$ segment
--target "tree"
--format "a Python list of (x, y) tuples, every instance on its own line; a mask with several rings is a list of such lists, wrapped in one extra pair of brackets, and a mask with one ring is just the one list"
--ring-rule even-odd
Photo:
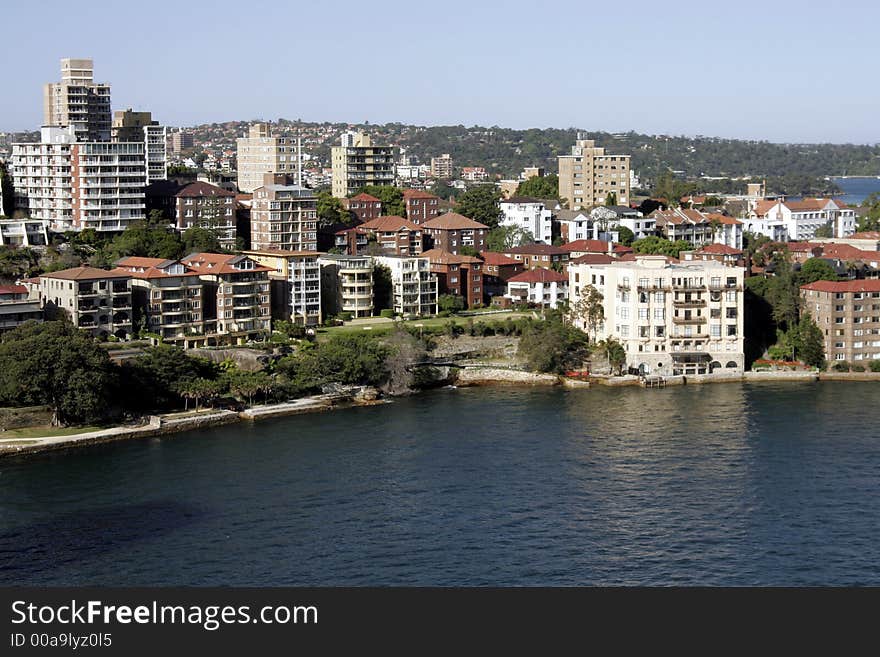
[(809, 366), (824, 369), (826, 364), (824, 353), (824, 340), (822, 331), (809, 314), (805, 314), (801, 319), (798, 325), (794, 342), (795, 350), (802, 362)]
[(492, 251), (501, 252), (517, 246), (534, 243), (534, 237), (530, 231), (516, 226), (499, 226), (490, 230), (486, 237), (486, 249)]
[(605, 202), (605, 206), (610, 207), (617, 205), (617, 196), (616, 192), (609, 192), (606, 197)]
[(449, 294), (443, 294), (438, 296), (438, 307), (440, 311), (446, 311), (454, 313), (465, 309), (466, 305), (465, 300), (461, 295)]
[(446, 182), (442, 180), (438, 180), (427, 190), (432, 194), (442, 199), (447, 200), (458, 194), (459, 190)]
[(801, 267), (798, 277), (798, 281), (799, 285), (809, 284), (820, 280), (837, 281), (839, 277), (834, 269), (828, 261), (820, 258), (809, 258)]
[(580, 293), (576, 301), (570, 307), (570, 313), (573, 318), (581, 320), (583, 322), (587, 335), (591, 337), (592, 341), (595, 341), (597, 331), (604, 319), (604, 314), (603, 295), (592, 285), (587, 285), (581, 289)]
[(106, 351), (100, 347), (91, 335), (74, 327), (69, 321), (63, 319), (58, 321), (28, 322), (4, 334), (0, 346), (0, 398), (3, 404), (13, 406), (44, 404), (53, 408), (53, 425), (80, 424), (98, 422), (108, 417), (118, 379), (117, 372)]
[(559, 183), (557, 174), (550, 174), (542, 177), (534, 176), (520, 183), (517, 188), (516, 195), (544, 199), (558, 199), (559, 193)]
[(353, 214), (346, 210), (339, 199), (333, 197), (329, 190), (322, 190), (317, 193), (317, 215), (322, 225), (330, 226), (336, 224), (354, 225), (355, 221)]
[(563, 322), (561, 314), (550, 311), (544, 321), (531, 323), (523, 329), (517, 352), (518, 356), (524, 359), (529, 370), (561, 374), (566, 371), (582, 368), (583, 361), (589, 353), (587, 336), (580, 330)]
[(616, 370), (618, 375), (622, 375), (622, 370), (626, 363), (626, 352), (622, 344), (613, 337), (610, 337), (599, 343), (599, 348), (608, 361), (613, 371)]
[(385, 215), (405, 217), (405, 207), (402, 190), (396, 187), (387, 185), (367, 185), (359, 189), (354, 195), (362, 193), (366, 193), (379, 199), (382, 203), (382, 210)]
[(690, 250), (694, 249), (693, 244), (684, 240), (679, 240), (672, 242), (659, 236), (649, 236), (632, 242), (632, 247), (636, 253), (665, 255), (669, 257), (678, 258), (681, 251)]
[(383, 391), (392, 395), (406, 394), (417, 388), (427, 386), (439, 377), (439, 372), (433, 367), (421, 365), (417, 367), (413, 365), (423, 363), (427, 358), (427, 352), (424, 343), (406, 330), (399, 324), (385, 343), (388, 353), (385, 362), (387, 369), (387, 379), (383, 386)]
[(630, 246), (634, 243), (635, 236), (632, 230), (631, 230), (625, 226), (620, 225), (616, 229), (618, 233), (619, 242), (626, 246)]
[(391, 272), (387, 266), (379, 264), (374, 264), (373, 269), (374, 310), (377, 315), (382, 309), (388, 309), (393, 307), (392, 301), (393, 301), (392, 295), (393, 291)]
[(161, 344), (154, 347), (145, 348), (142, 354), (136, 358), (125, 361), (121, 367), (121, 383), (119, 392), (125, 406), (139, 411), (161, 410), (179, 407), (181, 395), (179, 390), (182, 383), (200, 378), (209, 379), (216, 378), (218, 370), (216, 365), (205, 359), (189, 356), (182, 348)]
[(172, 259), (179, 258), (183, 253), (183, 245), (177, 232), (166, 227), (157, 227), (144, 221), (137, 221), (128, 226), (123, 232), (118, 235), (103, 249), (99, 249), (98, 256), (103, 252), (104, 257), (100, 260), (112, 263), (123, 257), (132, 256)]
[(23, 277), (29, 277), (39, 272), (40, 254), (35, 250), (28, 247), (22, 247), (0, 246), (0, 280), (12, 282)]
[(385, 361), (389, 350), (370, 335), (336, 335), (324, 343), (316, 343), (312, 347), (282, 359), (276, 364), (276, 369), (289, 379), (299, 390), (310, 391), (319, 390), (323, 385), (334, 383), (357, 385), (378, 385), (386, 381), (387, 371)]
[(456, 212), (485, 225), (492, 229), (497, 228), (503, 215), (500, 208), (501, 192), (492, 185), (476, 185), (460, 196), (455, 208)]
[(194, 226), (183, 232), (183, 244), (185, 253), (218, 253), (222, 251), (217, 231), (207, 228)]
[(786, 252), (775, 257), (775, 275), (769, 279), (767, 286), (767, 299), (772, 307), (772, 317), (777, 324), (789, 329), (797, 323), (801, 301), (797, 277), (794, 274)]
[(829, 222), (817, 228), (815, 232), (815, 237), (822, 238), (829, 238), (834, 237), (833, 232), (833, 223)]

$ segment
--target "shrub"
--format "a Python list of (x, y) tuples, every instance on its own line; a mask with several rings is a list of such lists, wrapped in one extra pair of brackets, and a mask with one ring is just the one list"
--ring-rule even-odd
[(387, 318), (394, 318), (395, 314), (393, 309), (382, 309), (380, 312), (380, 317)]
[(850, 364), (846, 361), (837, 361), (832, 367), (832, 369), (838, 372), (848, 372), (850, 369)]
[(872, 360), (869, 364), (870, 371), (873, 372), (880, 372), (880, 360)]
[(344, 322), (350, 322), (353, 318), (353, 314), (350, 312), (347, 311), (339, 313), (338, 318), (342, 320)]
[(852, 371), (857, 372), (864, 372), (865, 370), (865, 366), (858, 364), (852, 366)]
[(437, 313), (437, 317), (444, 318), (448, 317), (452, 315), (452, 312), (448, 310), (441, 310), (441, 311)]

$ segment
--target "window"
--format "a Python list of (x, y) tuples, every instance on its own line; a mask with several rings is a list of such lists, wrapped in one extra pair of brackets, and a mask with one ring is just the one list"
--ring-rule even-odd
[(737, 308), (727, 308), (726, 311), (726, 318), (731, 319), (736, 318), (737, 316)]
[(641, 320), (646, 320), (649, 318), (648, 313), (648, 309), (646, 308), (639, 308), (638, 311), (638, 318)]
[(737, 326), (735, 325), (728, 325), (727, 328), (727, 334), (725, 334), (729, 337), (733, 337), (737, 335)]
[(657, 303), (664, 303), (665, 299), (664, 295), (666, 294), (662, 291), (658, 291), (654, 293), (654, 302)]
[(711, 337), (715, 337), (716, 338), (721, 337), (721, 324), (711, 324), (710, 327), (710, 333)]
[(621, 328), (621, 336), (624, 337), (629, 337), (629, 326), (624, 324)]
[(647, 326), (639, 326), (638, 331), (639, 329), (639, 337), (642, 338), (646, 338), (650, 337), (649, 332), (649, 327)]
[(656, 326), (655, 329), (655, 337), (664, 337), (665, 335), (665, 327), (663, 326)]
[(664, 320), (665, 318), (665, 309), (663, 308), (656, 308), (654, 309), (654, 313), (653, 315), (655, 320)]
[(728, 290), (725, 294), (725, 298), (727, 302), (736, 302), (737, 300), (737, 294), (735, 290)]

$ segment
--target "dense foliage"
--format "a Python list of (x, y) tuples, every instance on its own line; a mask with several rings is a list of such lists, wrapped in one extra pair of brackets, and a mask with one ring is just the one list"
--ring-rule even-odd
[(456, 212), (493, 229), (498, 226), (503, 215), (500, 209), (501, 192), (492, 185), (476, 185), (468, 190), (459, 197), (455, 208)]
[(584, 360), (589, 354), (587, 335), (575, 327), (565, 322), (561, 312), (550, 311), (544, 321), (529, 323), (522, 332), (517, 353), (531, 370), (542, 372), (562, 374), (567, 371), (581, 368)]

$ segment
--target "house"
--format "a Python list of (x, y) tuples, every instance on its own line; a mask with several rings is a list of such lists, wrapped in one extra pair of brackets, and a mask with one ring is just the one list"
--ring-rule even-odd
[(85, 266), (72, 268), (40, 275), (40, 302), (46, 313), (65, 311), (75, 326), (88, 331), (103, 341), (112, 336), (121, 339), (130, 339), (132, 332), (132, 276), (128, 273)]
[(570, 260), (588, 254), (605, 254), (614, 255), (614, 243), (609, 241), (586, 239), (582, 239), (560, 245), (559, 248), (565, 251), (569, 254)]
[(342, 254), (351, 255), (359, 255), (366, 251), (372, 232), (359, 226), (351, 228), (347, 228), (336, 231), (334, 235), (335, 241), (335, 246)]
[(743, 291), (744, 268), (728, 266), (713, 260), (677, 264), (662, 256), (638, 255), (631, 261), (617, 261), (609, 263), (571, 263), (569, 269), (571, 306), (575, 306), (588, 288), (593, 287), (601, 294), (604, 319), (595, 326), (586, 325), (584, 317), (575, 317), (574, 322), (597, 340), (615, 338), (625, 349), (627, 366), (647, 375), (677, 375), (710, 374), (722, 371), (741, 374), (744, 366)]
[(455, 212), (447, 212), (420, 225), (430, 239), (432, 248), (436, 248), (457, 255), (463, 247), (467, 246), (478, 252), (485, 248), (485, 241), (489, 230), (487, 226)]
[(506, 297), (517, 303), (525, 303), (536, 304), (541, 307), (555, 308), (562, 302), (568, 299), (569, 279), (567, 274), (544, 268), (536, 268), (525, 271), (510, 278), (507, 282), (507, 290)]
[(552, 211), (547, 208), (542, 200), (521, 196), (512, 196), (499, 202), (500, 208), (503, 215), (500, 222), (502, 226), (519, 228), (530, 233), (533, 240), (549, 244), (552, 243)]
[(733, 266), (743, 266), (743, 251), (723, 244), (715, 243), (705, 245), (694, 251), (684, 251), (679, 254), (683, 262), (694, 260), (712, 260)]
[(467, 309), (483, 304), (485, 291), (483, 280), (483, 268), (484, 264), (481, 258), (471, 256), (457, 255), (437, 249), (432, 249), (423, 253), (422, 257), (427, 258), (430, 263), (432, 272), (437, 275), (438, 287), (438, 294), (450, 294), (460, 296), (464, 299)]
[(852, 364), (880, 359), (880, 280), (819, 281), (801, 286), (801, 296), (804, 302), (804, 310), (811, 316), (822, 332), (826, 359), (831, 362), (845, 361)]

